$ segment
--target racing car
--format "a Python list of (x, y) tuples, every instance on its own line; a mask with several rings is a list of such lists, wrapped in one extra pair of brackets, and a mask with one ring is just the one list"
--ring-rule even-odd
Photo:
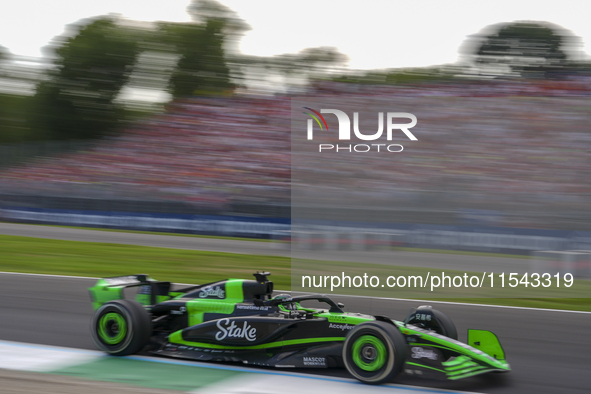
[(390, 382), (403, 373), (426, 376), (435, 374), (450, 380), (460, 379), (488, 372), (508, 372), (510, 368), (498, 339), (492, 332), (484, 330), (468, 330), (467, 344), (458, 341), (456, 326), (448, 316), (430, 306), (421, 306), (413, 310), (402, 322), (383, 316), (344, 312), (344, 306), (325, 295), (311, 294), (294, 297), (288, 294), (275, 295), (269, 272), (256, 272), (254, 280), (230, 279), (176, 289), (169, 282), (157, 281), (144, 274), (99, 279), (94, 287), (89, 288), (94, 312), (91, 322), (91, 335), (98, 348), (111, 355), (124, 356), (144, 351), (156, 355), (206, 361), (231, 362), (279, 368), (320, 368), (345, 367), (353, 377), (366, 384), (380, 384)]

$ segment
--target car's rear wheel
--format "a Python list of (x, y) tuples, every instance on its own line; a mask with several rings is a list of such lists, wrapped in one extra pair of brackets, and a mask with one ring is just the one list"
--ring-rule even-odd
[(91, 322), (91, 332), (93, 340), (98, 348), (112, 355), (121, 356), (137, 353), (147, 344), (150, 339), (152, 331), (152, 326), (150, 317), (148, 313), (141, 304), (132, 300), (115, 300), (103, 304), (95, 313)]
[(392, 381), (402, 370), (404, 364), (407, 346), (403, 336), (393, 324), (386, 322), (376, 321), (361, 324), (354, 328), (346, 338), (343, 348), (343, 358), (345, 366), (349, 373), (363, 383), (372, 384), (380, 384)]

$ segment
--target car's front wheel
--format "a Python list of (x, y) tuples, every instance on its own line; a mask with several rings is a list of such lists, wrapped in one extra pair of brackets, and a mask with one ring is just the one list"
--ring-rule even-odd
[(151, 336), (152, 330), (152, 323), (149, 315), (142, 305), (135, 301), (131, 300), (115, 300), (103, 304), (95, 313), (91, 322), (91, 332), (93, 340), (98, 348), (112, 355), (121, 356), (137, 353), (147, 344)]
[(412, 324), (424, 329), (435, 331), (437, 333), (448, 337), (457, 340), (458, 336), (456, 327), (452, 320), (447, 315), (440, 311), (432, 308), (431, 306), (421, 306), (411, 313), (405, 320), (405, 324)]
[(346, 368), (352, 376), (364, 383), (371, 384), (380, 384), (390, 382), (401, 372), (404, 365), (407, 345), (402, 334), (394, 325), (387, 322), (376, 321), (361, 324), (357, 326), (348, 334), (343, 347), (343, 360)]

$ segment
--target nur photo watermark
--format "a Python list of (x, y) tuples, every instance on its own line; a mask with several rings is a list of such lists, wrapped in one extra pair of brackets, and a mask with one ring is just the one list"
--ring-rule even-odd
[[(412, 133), (409, 129), (417, 125), (417, 118), (413, 113), (399, 112), (387, 112), (384, 117), (384, 112), (378, 112), (378, 128), (375, 133), (365, 134), (360, 129), (360, 117), (359, 112), (353, 112), (353, 132), (356, 138), (363, 141), (376, 141), (382, 138), (384, 131), (384, 118), (387, 118), (386, 133), (386, 141), (392, 141), (393, 132), (399, 131), (403, 132), (410, 141), (418, 141), (417, 137)], [(351, 141), (351, 123), (349, 115), (344, 111), (337, 109), (320, 109), (320, 112), (308, 107), (303, 107), (304, 113), (312, 118), (307, 120), (307, 140), (314, 140), (314, 120), (322, 132), (330, 132), (327, 122), (322, 114), (331, 114), (335, 115), (338, 121), (338, 141)], [(375, 152), (388, 152), (395, 153), (402, 152), (404, 148), (401, 144), (380, 143), (364, 144), (346, 144), (322, 143), (318, 145), (318, 152), (324, 152), (330, 151), (339, 152), (357, 152), (364, 153), (372, 151)], [(411, 123), (395, 123), (394, 119), (408, 119)]]

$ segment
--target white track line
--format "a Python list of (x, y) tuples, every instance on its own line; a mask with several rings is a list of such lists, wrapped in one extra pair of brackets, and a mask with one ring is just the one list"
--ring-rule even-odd
[[(329, 296), (333, 296), (357, 298), (361, 298), (385, 300), (396, 301), (428, 303), (433, 303), (453, 305), (499, 308), (524, 310), (567, 313), (591, 314), (591, 312), (586, 311), (566, 310), (541, 308), (510, 306), (483, 304), (465, 303), (457, 302), (428, 300), (408, 299), (379, 297), (352, 295), (330, 293)], [(0, 271), (0, 274), (11, 275), (19, 275), (34, 276), (69, 279), (92, 279), (96, 280), (101, 279), (95, 277), (73, 276), (62, 275), (42, 274), (30, 273), (8, 272)], [(281, 292), (290, 293), (293, 291), (276, 289), (275, 292)], [(184, 286), (193, 286), (197, 284), (175, 283)], [(319, 293), (299, 292), (295, 292), (293, 293), (310, 294), (317, 294)]]
[(106, 356), (105, 354), (98, 351), (93, 351), (44, 345), (29, 344), (18, 342), (0, 340), (0, 368), (12, 370), (43, 372), (47, 372), (70, 366), (86, 363)]

